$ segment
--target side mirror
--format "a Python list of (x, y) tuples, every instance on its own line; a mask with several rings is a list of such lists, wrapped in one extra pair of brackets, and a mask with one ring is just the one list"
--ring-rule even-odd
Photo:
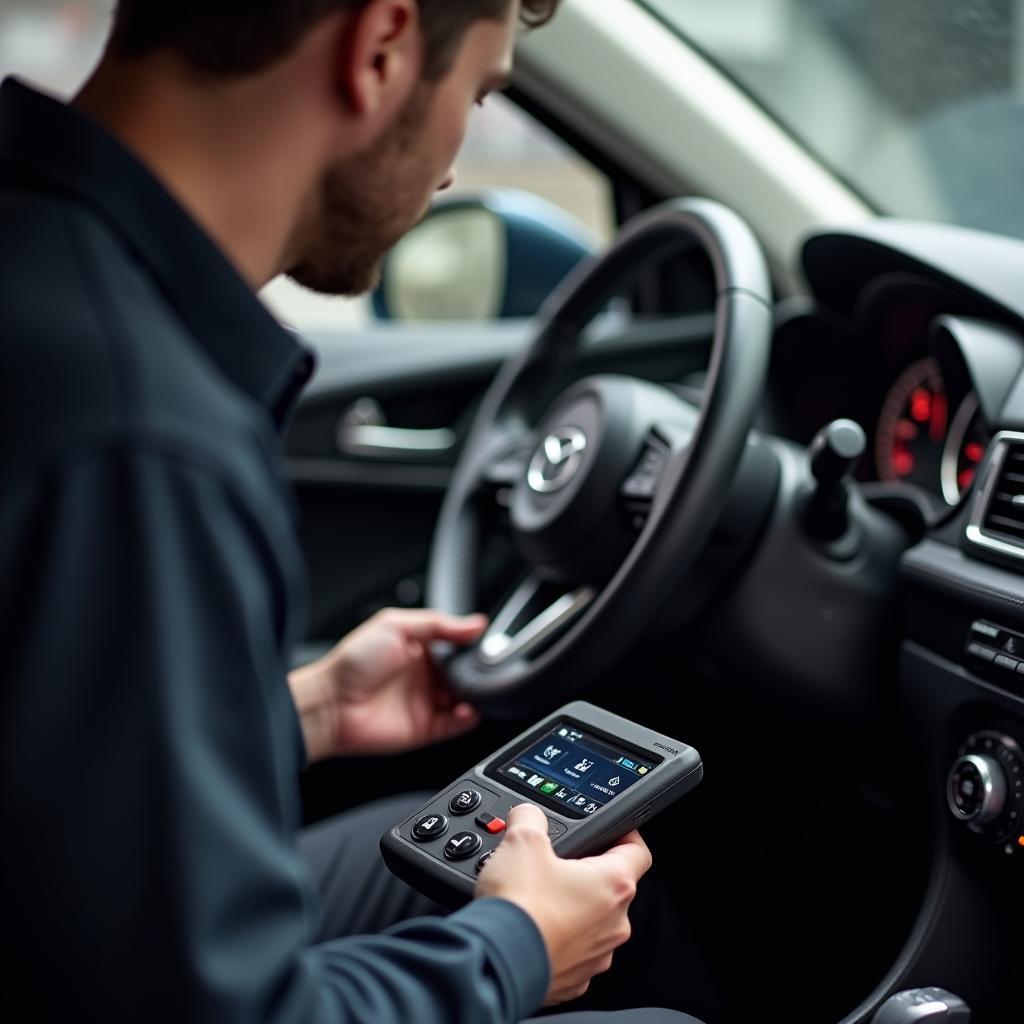
[(532, 316), (568, 273), (594, 251), (585, 227), (553, 204), (524, 192), (496, 191), (439, 199), (424, 220), (400, 241), (385, 260), (380, 284), (373, 296), (373, 310), (378, 319), (410, 321), (485, 321)]

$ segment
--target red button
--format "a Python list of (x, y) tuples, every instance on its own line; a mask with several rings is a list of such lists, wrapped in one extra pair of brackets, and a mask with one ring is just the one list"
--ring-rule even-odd
[(491, 834), (496, 834), (502, 832), (506, 827), (506, 822), (502, 819), (496, 817), (485, 826), (487, 832)]

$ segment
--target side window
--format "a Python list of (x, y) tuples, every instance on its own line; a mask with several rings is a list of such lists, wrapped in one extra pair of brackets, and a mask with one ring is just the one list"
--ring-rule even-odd
[[(465, 145), (458, 161), (456, 185), (440, 201), (444, 208), (464, 206), (459, 217), (437, 218), (395, 258), (390, 282), (378, 297), (349, 300), (317, 296), (280, 277), (263, 291), (265, 301), (283, 321), (302, 332), (352, 330), (383, 317), (399, 321), (437, 319), (487, 321), (499, 317), (530, 316), (581, 252), (599, 250), (611, 240), (615, 227), (614, 203), (610, 181), (534, 118), (500, 94), (473, 113)], [(0, 77), (14, 74), (61, 96), (71, 96), (100, 58), (115, 0), (70, 0), (42, 3), (37, 0), (6, 0), (0, 4)], [(486, 192), (492, 216), (490, 223), (472, 215), (472, 208)], [(501, 281), (484, 279), (500, 270)]]
[[(609, 243), (615, 231), (614, 201), (610, 181), (534, 118), (500, 94), (474, 112), (459, 161), (455, 186), (440, 200), (445, 208), (473, 203), (482, 193), (498, 193), (502, 214), (520, 222), (535, 220), (540, 237), (528, 235), (518, 249), (536, 272), (539, 248), (544, 249), (543, 227), (578, 238), (593, 252)], [(394, 320), (489, 320), (499, 315), (486, 298), (494, 289), (475, 279), (481, 272), (481, 258), (496, 249), (491, 225), (474, 225), (463, 209), (460, 216), (430, 219), (391, 263), (402, 279), (385, 312), (382, 299), (337, 300), (314, 295), (281, 278), (263, 292), (268, 304), (287, 322), (301, 331), (325, 331), (363, 326), (388, 311)], [(557, 279), (560, 262), (554, 258), (550, 277), (520, 286), (518, 301), (506, 304), (503, 316), (532, 315)], [(514, 263), (505, 267), (510, 278), (519, 268)], [(449, 279), (437, 278), (443, 267), (449, 268)], [(571, 262), (572, 254), (559, 256)]]
[(79, 0), (75, 2), (42, 3), (37, 0), (5, 0), (0, 6), (0, 77), (16, 75), (55, 94), (68, 97), (80, 86), (99, 58), (108, 31), (110, 14), (115, 0)]

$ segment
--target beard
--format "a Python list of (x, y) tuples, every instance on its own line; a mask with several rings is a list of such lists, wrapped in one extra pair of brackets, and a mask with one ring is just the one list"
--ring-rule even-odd
[(317, 293), (334, 296), (357, 296), (372, 290), (379, 284), (382, 264), (387, 253), (421, 218), (436, 182), (424, 178), (429, 163), (422, 156), (425, 115), (431, 99), (431, 88), (421, 84), (396, 116), (394, 123), (369, 149), (328, 169), (320, 185), (316, 213), (300, 236), (298, 263), (285, 273), (295, 282)]

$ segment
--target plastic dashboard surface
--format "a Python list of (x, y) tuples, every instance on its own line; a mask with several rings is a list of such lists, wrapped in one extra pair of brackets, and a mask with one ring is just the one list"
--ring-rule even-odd
[(874, 481), (897, 489), (908, 484), (929, 501), (936, 519), (957, 505), (971, 488), (996, 426), (991, 402), (986, 402), (989, 381), (976, 382), (954, 339), (958, 320), (1004, 332), (1024, 345), (1024, 307), (1018, 282), (1024, 279), (1024, 243), (964, 229), (881, 220), (862, 229), (819, 234), (808, 241), (803, 252), (804, 271), (812, 290), (811, 299), (781, 306), (770, 378), (766, 428), (803, 444), (828, 422), (844, 416), (859, 421), (869, 438), (869, 448), (857, 472), (863, 482)]

